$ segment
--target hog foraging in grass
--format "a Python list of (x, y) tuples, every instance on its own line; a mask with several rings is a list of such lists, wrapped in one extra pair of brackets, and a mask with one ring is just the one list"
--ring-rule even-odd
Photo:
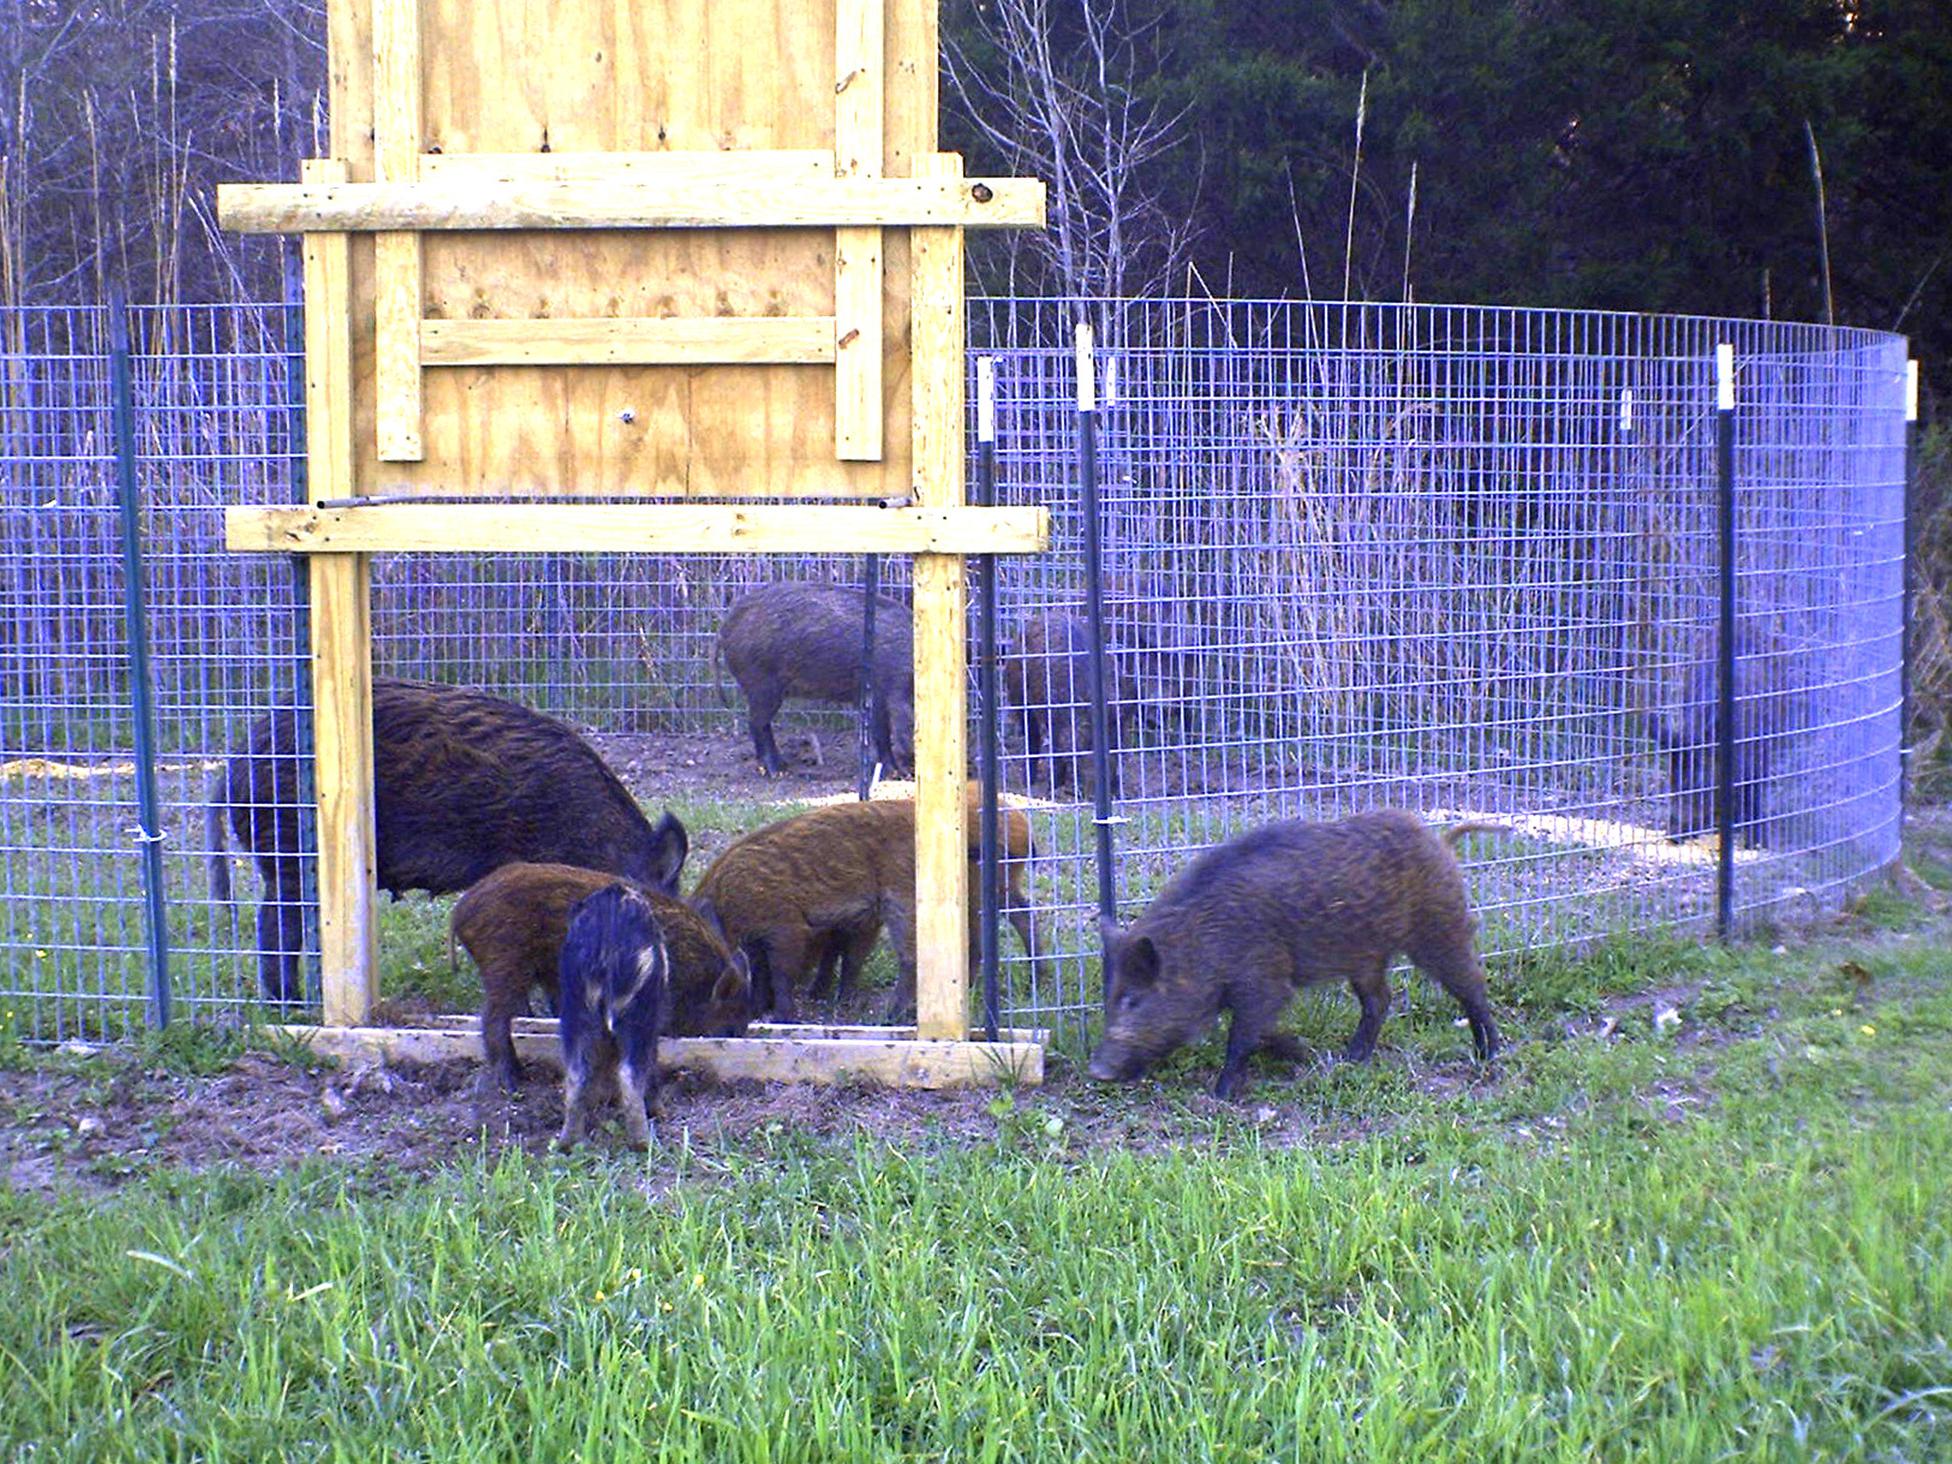
[[(454, 944), (466, 949), (479, 971), (483, 990), (481, 1029), (486, 1070), (511, 1094), (520, 1084), (511, 1033), (513, 1017), (527, 1010), (532, 992), (539, 986), (562, 1008), (558, 964), (573, 910), (583, 900), (619, 881), (610, 873), (558, 864), (516, 863), (503, 866), (469, 889), (457, 902), (450, 917), (450, 959)], [(638, 887), (659, 925), (670, 960), (668, 1008), (661, 1030), (664, 1035), (742, 1036), (748, 1023), (750, 993), (746, 962), (728, 944), (708, 900), (684, 901), (661, 890)]]
[[(377, 886), (395, 896), (412, 888), (440, 894), (466, 889), (500, 866), (514, 861), (561, 862), (597, 869), (673, 893), (688, 849), (684, 827), (668, 812), (655, 828), (597, 753), (567, 726), (525, 707), (475, 690), (376, 676), (373, 681), (373, 756)], [(223, 827), (226, 814), (240, 845), (254, 853), (265, 885), (258, 920), (261, 989), (269, 1001), (301, 1001), (302, 891), (299, 845), (300, 764), (295, 713), (281, 709), (252, 724), (245, 750), (233, 756), (211, 783), (207, 813), (213, 898), (227, 902), (231, 893)]]
[[(750, 959), (757, 1010), (769, 1010), (780, 1020), (794, 1019), (795, 989), (817, 962), (821, 973), (810, 994), (824, 996), (839, 965), (839, 993), (849, 991), (884, 925), (896, 950), (900, 973), (888, 1007), (891, 1021), (912, 1008), (915, 994), (915, 813), (911, 799), (843, 803), (814, 810), (748, 834), (723, 851), (699, 881), (698, 893), (714, 902), (729, 937)], [(1039, 950), (1021, 863), (1032, 854), (1028, 819), (1017, 809), (1003, 809), (999, 825), (1005, 859), (1007, 917), (1034, 963)], [(980, 836), (972, 784), (970, 818), (972, 935), (979, 894), (973, 864)]]
[(1275, 1021), (1300, 987), (1324, 980), (1347, 979), (1362, 1008), (1345, 1056), (1352, 1062), (1369, 1058), (1390, 1003), (1389, 964), (1401, 952), (1457, 999), (1469, 1023), (1478, 1059), (1489, 1062), (1500, 1045), (1474, 943), (1474, 923), (1452, 847), (1462, 834), (1499, 826), (1464, 822), (1438, 833), (1407, 812), (1383, 810), (1332, 823), (1284, 821), (1253, 830), (1203, 854), (1171, 881), (1147, 910), (1125, 930), (1106, 921), (1105, 1031), (1087, 1070), (1102, 1080), (1134, 1080), (1167, 1054), (1200, 1036), (1223, 1009), (1232, 1013), (1226, 1056), (1215, 1090), (1224, 1099), (1239, 1092), (1249, 1058), (1262, 1049), (1292, 1056), (1294, 1040), (1274, 1030)]
[[(783, 582), (744, 595), (730, 609), (718, 633), (719, 652), (747, 699), (749, 724), (755, 755), (769, 776), (778, 776), (782, 765), (771, 722), (787, 697), (857, 706), (862, 691), (865, 596), (861, 591), (828, 585)], [(912, 610), (904, 604), (877, 596), (872, 668), (873, 702), (872, 733), (877, 754), (887, 771), (900, 776), (912, 765), (914, 728)]]
[[(1735, 746), (1732, 815), (1738, 844), (1760, 844), (1768, 814), (1768, 791), (1785, 760), (1794, 707), (1791, 652), (1776, 637), (1747, 624), (1738, 626), (1735, 644)], [(1694, 656), (1684, 670), (1681, 703), (1672, 714), (1654, 718), (1654, 739), (1666, 758), (1668, 786), (1667, 837), (1676, 842), (1716, 832), (1716, 782), (1721, 721), (1715, 631), (1703, 630), (1695, 637)]]
[(657, 1107), (662, 1076), (656, 1049), (670, 1019), (670, 959), (662, 928), (645, 894), (615, 881), (580, 900), (570, 912), (559, 961), (560, 1018), (559, 1033), (564, 1071), (564, 1122), (555, 1144), (560, 1148), (571, 1148), (586, 1132), (592, 1093), (614, 1082), (630, 1147), (647, 1151), (653, 1134), (646, 1116), (646, 1103)]
[[(1046, 769), (1053, 797), (1063, 782), (1082, 790), (1094, 743), (1090, 690), (1089, 621), (1082, 612), (1058, 609), (1028, 615), (1003, 666), (1005, 697), (1021, 716), (1032, 787), (1036, 781), (1038, 760), (1048, 747)], [(1118, 749), (1125, 736), (1131, 704), (1108, 647), (1105, 666), (1109, 744), (1107, 750), (1108, 794), (1118, 797)]]

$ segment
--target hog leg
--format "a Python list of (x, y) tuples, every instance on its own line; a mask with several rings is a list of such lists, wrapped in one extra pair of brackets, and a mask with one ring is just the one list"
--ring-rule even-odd
[(304, 944), (302, 889), (295, 860), (260, 861), (268, 874), (257, 920), (260, 988), (265, 1001), (287, 1005), (302, 1003), (305, 997), (302, 964)]
[(517, 1006), (526, 1001), (528, 992), (527, 984), (492, 971), (483, 971), (484, 1002), (481, 1019), (481, 1035), (486, 1066), (507, 1093), (514, 1094), (520, 1088), (520, 1070), (513, 1049), (511, 1029)]
[(1365, 1062), (1371, 1056), (1392, 999), (1386, 962), (1378, 961), (1367, 969), (1350, 975), (1349, 983), (1361, 1007), (1361, 1016), (1344, 1054), (1344, 1061)]
[(580, 1050), (566, 1055), (564, 1083), (564, 1124), (554, 1144), (560, 1149), (568, 1150), (581, 1140), (586, 1130), (589, 1080), (589, 1053)]
[(749, 710), (748, 722), (756, 756), (767, 776), (777, 776), (781, 770), (781, 761), (771, 725), (780, 707), (782, 699), (778, 693), (763, 689), (748, 692)]
[(832, 991), (836, 973), (845, 949), (845, 933), (835, 930), (823, 931), (816, 939), (817, 961), (815, 975), (808, 989), (809, 999), (822, 1000)]
[(844, 1000), (852, 991), (880, 936), (881, 930), (879, 923), (872, 921), (844, 934), (836, 1000)]
[(900, 1023), (913, 1018), (916, 1007), (917, 956), (912, 909), (897, 901), (884, 902), (883, 913), (891, 941), (897, 953), (898, 975), (886, 1011), (886, 1021)]
[[(1274, 1023), (1292, 995), (1293, 988), (1271, 972), (1243, 982), (1222, 1000), (1232, 1013), (1225, 1059), (1215, 1086), (1216, 1096), (1230, 1100), (1238, 1094), (1245, 1081), (1248, 1062), (1266, 1043)], [(1279, 993), (1271, 997), (1262, 993)]]
[(1479, 1062), (1490, 1062), (1500, 1048), (1500, 1037), (1488, 1005), (1483, 970), (1469, 944), (1454, 949), (1413, 952), (1412, 957), (1421, 969), (1453, 996), (1463, 1010), (1472, 1034), (1474, 1048)]
[(776, 928), (762, 947), (766, 968), (767, 1002), (774, 1021), (797, 1022), (795, 986), (806, 971), (809, 960), (809, 944), (813, 938), (811, 931), (802, 928)]
[(655, 1135), (655, 1128), (647, 1121), (647, 1091), (651, 1102), (661, 1104), (661, 1073), (658, 1067), (655, 1036), (632, 1031), (624, 1036), (618, 1070), (619, 1095), (628, 1146), (641, 1152), (648, 1150)]

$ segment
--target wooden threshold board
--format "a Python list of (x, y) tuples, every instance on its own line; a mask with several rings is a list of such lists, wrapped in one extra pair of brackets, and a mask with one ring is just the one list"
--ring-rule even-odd
[[(756, 1024), (753, 1035), (741, 1038), (672, 1038), (660, 1043), (660, 1061), (666, 1066), (726, 1079), (816, 1083), (869, 1082), (894, 1087), (941, 1089), (1014, 1084), (1040, 1085), (1044, 1071), (1044, 1033), (1014, 1029), (999, 1032), (999, 1042), (986, 1042), (976, 1030), (967, 1041), (917, 1040), (914, 1027), (838, 1027)], [(282, 1029), (321, 1053), (356, 1061), (481, 1061), (482, 1051), (476, 1016), (434, 1017), (427, 1028), (288, 1026)], [(560, 1052), (553, 1019), (517, 1018), (512, 1039), (519, 1059), (559, 1068)]]

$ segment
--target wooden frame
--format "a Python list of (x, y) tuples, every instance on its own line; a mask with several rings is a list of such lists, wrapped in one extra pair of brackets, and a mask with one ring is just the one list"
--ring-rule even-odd
[[(1045, 510), (972, 508), (963, 503), (963, 229), (1043, 225), (1044, 186), (1034, 179), (965, 179), (959, 158), (936, 152), (936, 0), (837, 0), (828, 20), (793, 0), (328, 0), (333, 157), (305, 164), (299, 183), (222, 185), (218, 217), (233, 229), (305, 236), (311, 507), (230, 509), (226, 540), (234, 550), (307, 554), (312, 597), (325, 1027), (311, 1033), (321, 1044), (371, 1052), (479, 1052), (473, 1033), (368, 1030), (375, 992), (369, 561), (374, 552), (882, 552), (914, 554), (918, 1019), (911, 1031), (796, 1030), (733, 1043), (673, 1042), (674, 1060), (737, 1076), (864, 1077), (924, 1086), (1042, 1077), (1038, 1033), (991, 1044), (968, 1041), (963, 554), (1033, 552), (1049, 543)], [(849, 506), (695, 499), (863, 499)], [(679, 503), (576, 503), (582, 497), (679, 499)]]
[(226, 545), (233, 551), (325, 553), (424, 552), (679, 552), (979, 554), (1036, 552), (1049, 546), (1049, 511), (1039, 505), (989, 510), (961, 505), (883, 509), (850, 506), (742, 505), (498, 504), (490, 517), (475, 505), (354, 503), (337, 507), (233, 508), (226, 511)]

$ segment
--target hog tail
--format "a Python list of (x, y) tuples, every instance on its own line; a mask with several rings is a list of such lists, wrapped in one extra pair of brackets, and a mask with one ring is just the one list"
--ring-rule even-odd
[(725, 685), (725, 669), (724, 650), (721, 637), (714, 637), (713, 665), (714, 669), (714, 690), (720, 705), (729, 708), (732, 704)]
[(1465, 820), (1439, 831), (1439, 839), (1454, 852), (1460, 839), (1467, 835), (1480, 832), (1499, 833), (1510, 833), (1510, 826), (1487, 820)]

